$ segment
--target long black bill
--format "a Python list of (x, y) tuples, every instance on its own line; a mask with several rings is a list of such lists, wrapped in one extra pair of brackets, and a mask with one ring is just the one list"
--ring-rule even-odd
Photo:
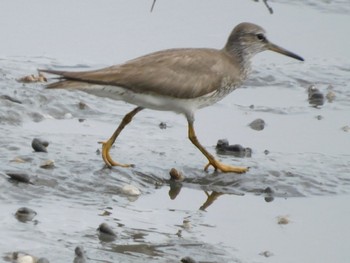
[(287, 50), (272, 43), (268, 43), (267, 48), (268, 46), (268, 50), (269, 50), (280, 53), (281, 54), (288, 56), (301, 61), (304, 61), (304, 59), (298, 55)]

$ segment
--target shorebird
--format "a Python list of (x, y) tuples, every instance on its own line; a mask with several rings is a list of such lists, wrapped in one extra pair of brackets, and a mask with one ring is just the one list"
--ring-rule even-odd
[(83, 91), (97, 96), (120, 100), (136, 105), (134, 109), (125, 115), (120, 124), (108, 141), (102, 142), (102, 158), (107, 166), (113, 166), (130, 167), (130, 164), (122, 164), (113, 160), (110, 155), (110, 149), (121, 132), (137, 113), (146, 108), (155, 110), (170, 111), (182, 114), (186, 117), (188, 124), (188, 138), (202, 153), (209, 161), (203, 170), (207, 170), (211, 165), (216, 170), (223, 172), (245, 173), (249, 168), (224, 164), (218, 160), (201, 145), (195, 133), (194, 124), (194, 115), (196, 110), (209, 106), (219, 101), (240, 86), (247, 77), (250, 70), (251, 58), (258, 53), (267, 50), (274, 51), (301, 61), (303, 58), (289, 51), (274, 44), (267, 39), (264, 28), (251, 23), (239, 23), (231, 32), (223, 49), (195, 48), (169, 49), (145, 55), (122, 64), (108, 67), (97, 70), (75, 72), (51, 70), (47, 69), (38, 71), (59, 75), (61, 80), (46, 86), (50, 89), (67, 89)]

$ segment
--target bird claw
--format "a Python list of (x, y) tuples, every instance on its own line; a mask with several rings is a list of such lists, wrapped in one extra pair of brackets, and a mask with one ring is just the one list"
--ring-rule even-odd
[(216, 160), (212, 160), (214, 161), (210, 161), (205, 167), (204, 170), (207, 171), (210, 166), (214, 166), (212, 167), (216, 170), (215, 171), (219, 170), (222, 172), (227, 173), (231, 172), (236, 173), (244, 173), (248, 171), (249, 169), (249, 167), (244, 167), (228, 165), (222, 163)]
[(114, 161), (111, 157), (109, 153), (109, 151), (112, 145), (109, 141), (106, 142), (100, 141), (99, 144), (102, 144), (102, 158), (107, 166), (110, 168), (113, 166), (126, 167), (124, 168), (133, 167), (136, 165), (132, 164), (122, 164)]

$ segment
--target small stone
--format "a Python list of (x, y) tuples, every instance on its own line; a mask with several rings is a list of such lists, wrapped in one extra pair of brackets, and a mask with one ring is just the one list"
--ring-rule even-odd
[(182, 237), (182, 230), (178, 230), (176, 234), (178, 237)]
[(334, 87), (331, 85), (330, 84), (327, 88), (328, 91), (326, 95), (327, 101), (331, 103), (333, 102), (336, 96), (334, 91)]
[(140, 190), (136, 187), (132, 185), (124, 185), (122, 189), (122, 193), (129, 196), (139, 196), (141, 194)]
[(264, 129), (265, 125), (265, 121), (262, 119), (257, 119), (253, 121), (247, 126), (250, 126), (253, 130), (260, 131)]
[(269, 257), (274, 256), (272, 255), (274, 254), (269, 251), (264, 251), (258, 254), (265, 257)]
[(159, 125), (159, 128), (162, 129), (166, 129), (167, 128), (167, 124), (165, 122), (161, 122)]
[(117, 235), (116, 234), (112, 229), (107, 223), (101, 223), (97, 230), (99, 231), (99, 239), (102, 241), (109, 242), (114, 241)]
[(287, 216), (279, 216), (278, 219), (277, 223), (281, 225), (285, 225), (290, 223), (290, 221)]
[(172, 168), (169, 173), (170, 176), (172, 180), (181, 181), (183, 181), (185, 177), (183, 176), (182, 172), (181, 172), (174, 168)]
[(74, 116), (70, 113), (67, 113), (64, 115), (64, 119), (72, 119), (73, 117)]
[(267, 202), (272, 202), (274, 199), (274, 190), (270, 187), (266, 187), (263, 191), (263, 192), (265, 195), (264, 199), (266, 203)]
[(318, 106), (322, 106), (324, 103), (324, 95), (313, 85), (311, 85), (308, 89), (308, 98), (309, 104), (316, 107)]
[(20, 257), (17, 259), (17, 263), (35, 263), (36, 261), (34, 257), (30, 255), (27, 255)]
[(51, 169), (55, 167), (55, 162), (52, 160), (48, 160), (46, 161), (40, 165), (40, 168), (47, 169)]
[(321, 115), (317, 115), (316, 118), (318, 120), (322, 120), (323, 118), (323, 116)]
[(20, 182), (25, 183), (33, 184), (30, 179), (30, 176), (28, 174), (21, 172), (6, 172), (6, 176), (7, 174), (12, 180)]
[(274, 197), (272, 195), (268, 195), (264, 197), (265, 202), (269, 203), (270, 202), (274, 201)]
[(20, 222), (25, 222), (30, 221), (38, 214), (35, 211), (29, 208), (25, 207), (21, 207), (16, 211), (15, 216)]
[(39, 73), (38, 76), (36, 76), (32, 74), (33, 75), (28, 75), (21, 78), (17, 80), (18, 82), (25, 83), (43, 82), (47, 82), (47, 78), (41, 73)]
[(112, 214), (111, 212), (104, 210), (106, 211), (104, 211), (100, 214), (98, 215), (103, 216), (108, 216)]
[(81, 110), (85, 110), (87, 108), (87, 104), (83, 102), (79, 102), (78, 105), (79, 109)]
[(327, 101), (330, 103), (332, 103), (334, 100), (336, 96), (334, 92), (332, 91), (328, 91), (326, 95)]
[(36, 77), (33, 75), (28, 75), (26, 76), (25, 76), (17, 80), (18, 82), (25, 83), (29, 83), (36, 82)]
[(37, 258), (33, 256), (26, 253), (20, 252), (13, 252), (11, 256), (8, 257), (8, 258), (11, 262), (20, 263), (37, 263)]
[(269, 194), (274, 193), (273, 189), (271, 187), (267, 187), (262, 191), (265, 193)]
[(185, 219), (184, 218), (182, 227), (187, 230), (188, 230), (192, 227), (189, 219)]
[(115, 232), (112, 229), (107, 223), (103, 223), (99, 225), (98, 230), (102, 233), (114, 236), (116, 236)]
[(10, 162), (19, 163), (26, 163), (27, 161), (19, 157), (15, 157), (15, 158), (10, 161)]
[(75, 249), (75, 257), (73, 263), (85, 263), (86, 261), (85, 252), (83, 247), (79, 246), (78, 245)]
[(350, 126), (346, 126), (348, 125), (344, 126), (341, 128), (344, 132), (349, 132), (350, 130)]
[(251, 157), (252, 150), (249, 148), (245, 148), (242, 146), (238, 144), (233, 145), (229, 145), (229, 143), (227, 139), (219, 139), (216, 146), (216, 150), (218, 154), (228, 155), (232, 155), (236, 157)]
[(250, 147), (246, 147), (245, 149), (245, 153), (243, 157), (251, 157), (252, 155), (252, 149)]
[(37, 138), (34, 138), (32, 141), (32, 148), (33, 148), (35, 152), (47, 152), (47, 148), (49, 144), (48, 142)]
[(181, 262), (184, 263), (197, 263), (197, 261), (190, 257), (185, 257), (181, 259)]
[(229, 143), (227, 139), (219, 139), (217, 142), (216, 148), (223, 148), (223, 149), (228, 146), (229, 146)]

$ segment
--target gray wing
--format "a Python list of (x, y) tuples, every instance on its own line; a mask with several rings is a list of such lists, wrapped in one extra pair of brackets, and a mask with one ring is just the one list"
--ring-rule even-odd
[(81, 72), (56, 71), (52, 70), (42, 70), (40, 71), (60, 75), (63, 79), (63, 81), (48, 85), (48, 88), (64, 88), (68, 86), (79, 89), (79, 82), (102, 85), (107, 85), (123, 87), (137, 93), (145, 92), (180, 98), (195, 98), (209, 93), (221, 86), (223, 81), (227, 81), (230, 77), (239, 75), (236, 68), (224, 52), (213, 49), (174, 49), (153, 53), (130, 61), (123, 64), (109, 67), (98, 70)]

